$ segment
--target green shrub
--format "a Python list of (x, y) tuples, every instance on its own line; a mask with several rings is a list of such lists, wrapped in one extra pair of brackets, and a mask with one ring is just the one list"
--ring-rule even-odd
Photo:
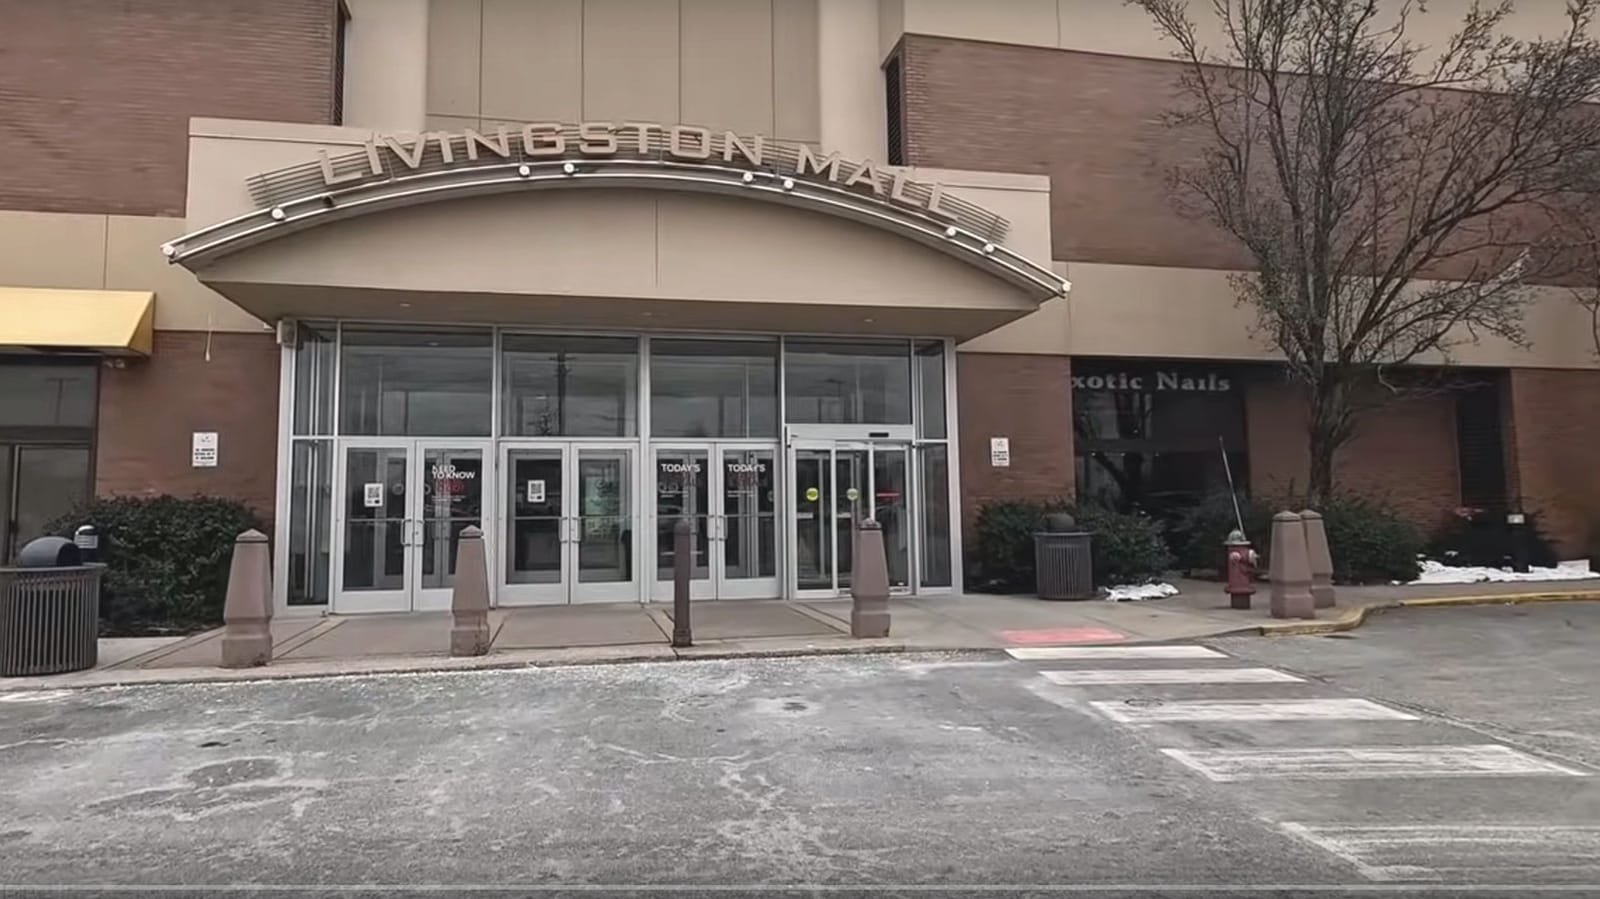
[(236, 501), (204, 496), (182, 499), (170, 496), (98, 498), (87, 502), (52, 525), (51, 531), (70, 537), (77, 526), (87, 522), (99, 529), (107, 571), (102, 586), (101, 615), (103, 632), (109, 635), (182, 632), (220, 625), (233, 544), (238, 534), (250, 528), (262, 529), (261, 520), (247, 507)]
[(1033, 590), (1035, 585), (1035, 567), (1033, 534), (1038, 531), (1044, 515), (1066, 509), (1065, 504), (1057, 501), (1003, 500), (988, 503), (980, 508), (975, 523), (976, 549), (974, 570), (969, 580), (973, 589), (1001, 593)]
[(974, 571), (970, 583), (972, 589), (990, 592), (1033, 591), (1035, 584), (1034, 532), (1040, 531), (1045, 515), (1065, 511), (1077, 518), (1078, 526), (1093, 531), (1093, 576), (1097, 586), (1146, 582), (1163, 574), (1173, 559), (1164, 541), (1160, 523), (1144, 515), (1120, 513), (1090, 505), (1074, 507), (1058, 501), (1007, 500), (988, 503), (979, 509), (975, 528), (977, 541)]
[[(1427, 556), (1448, 564), (1493, 567), (1510, 566), (1513, 555), (1511, 533), (1503, 512), (1467, 508), (1457, 510), (1451, 521), (1436, 533), (1427, 548)], [(1524, 531), (1530, 564), (1543, 567), (1553, 567), (1558, 560), (1558, 554), (1542, 528), (1539, 514), (1531, 512), (1526, 515)]]
[(1096, 586), (1105, 586), (1148, 583), (1161, 577), (1172, 564), (1173, 556), (1165, 542), (1161, 523), (1145, 515), (1122, 513), (1091, 506), (1081, 506), (1072, 510), (1078, 521), (1078, 525), (1092, 533), (1092, 557), (1093, 575)]
[[(1214, 492), (1192, 506), (1178, 510), (1166, 519), (1166, 536), (1180, 570), (1217, 572), (1222, 564), (1224, 542), (1230, 533), (1239, 527), (1233, 499), (1227, 492)], [(1273, 509), (1267, 505), (1242, 496), (1238, 498), (1239, 516), (1243, 518), (1245, 533), (1260, 553), (1265, 554), (1265, 546), (1270, 540), (1270, 528)]]
[(1339, 583), (1386, 583), (1392, 581), (1409, 582), (1420, 574), (1419, 558), (1426, 545), (1424, 536), (1418, 528), (1399, 516), (1387, 505), (1378, 501), (1350, 495), (1335, 496), (1322, 509), (1334, 567), (1334, 580)]

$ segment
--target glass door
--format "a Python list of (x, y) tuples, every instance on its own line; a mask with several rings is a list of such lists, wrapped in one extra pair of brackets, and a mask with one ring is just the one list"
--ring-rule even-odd
[(716, 472), (715, 490), (717, 497), (715, 543), (712, 561), (717, 570), (716, 591), (719, 598), (774, 598), (780, 595), (777, 568), (777, 503), (776, 450), (772, 447), (743, 447), (721, 446), (716, 452), (721, 461)]
[(601, 446), (577, 444), (572, 448), (571, 494), (576, 502), (569, 519), (568, 539), (576, 578), (570, 592), (572, 602), (638, 600), (638, 589), (635, 558), (639, 513), (636, 491), (635, 452), (632, 446)]
[(708, 446), (657, 446), (653, 447), (655, 509), (655, 568), (652, 598), (661, 601), (673, 600), (675, 570), (677, 559), (675, 530), (679, 522), (686, 521), (690, 524), (690, 586), (692, 599), (709, 599), (717, 596), (712, 561), (714, 536), (718, 521), (712, 506), (714, 476), (711, 463), (713, 449)]
[(338, 530), (338, 582), (333, 601), (334, 612), (394, 612), (410, 610), (411, 558), (411, 486), (410, 445), (358, 443), (342, 447), (342, 462), (337, 469), (340, 526)]
[[(446, 442), (418, 441), (412, 455), (414, 474), (410, 537), (417, 579), (412, 605), (415, 610), (449, 610), (454, 586), (460, 534), (467, 526), (475, 526), (487, 532), (486, 490), (488, 446), (465, 446), (460, 441)], [(485, 552), (491, 572), (493, 567), (492, 539), (485, 533)]]
[(560, 445), (509, 445), (503, 448), (502, 471), (503, 514), (499, 598), (501, 606), (567, 602), (570, 565), (568, 546), (567, 464), (568, 446)]
[(796, 441), (791, 444), (790, 496), (795, 509), (790, 525), (795, 595), (801, 598), (827, 598), (846, 594), (850, 590), (860, 523), (872, 519), (882, 527), (891, 591), (910, 592), (915, 535), (908, 464), (909, 447), (902, 443), (847, 441)]
[(5, 537), (0, 543), (0, 560), (10, 560), (27, 542), (46, 534), (47, 527), (69, 513), (87, 498), (90, 466), (90, 449), (82, 446), (23, 445), (0, 445), (0, 471), (6, 483), (0, 487), (0, 507), (6, 511), (6, 522), (0, 528)]

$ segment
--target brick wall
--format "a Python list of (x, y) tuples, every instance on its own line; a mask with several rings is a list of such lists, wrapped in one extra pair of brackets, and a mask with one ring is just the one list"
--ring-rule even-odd
[[(1453, 396), (1445, 395), (1399, 398), (1360, 417), (1355, 435), (1335, 455), (1335, 476), (1338, 489), (1383, 500), (1429, 534), (1441, 526), (1460, 502)], [(1288, 491), (1303, 492), (1307, 483), (1306, 405), (1297, 387), (1276, 378), (1251, 379), (1246, 392), (1246, 420), (1252, 494), (1268, 497)]]
[[(130, 361), (124, 369), (103, 368), (100, 388), (96, 489), (97, 495), (213, 495), (240, 499), (270, 520), (274, 511), (280, 352), (272, 334), (213, 333), (210, 337), (210, 362), (205, 359), (207, 335), (198, 331), (155, 331), (154, 351), (148, 360)], [(191, 466), (192, 433), (196, 431), (218, 432), (218, 465), (212, 469)]]
[[(902, 43), (904, 143), (907, 164), (949, 168), (1024, 172), (1051, 175), (1051, 227), (1054, 258), (1069, 261), (1227, 269), (1254, 268), (1250, 256), (1235, 239), (1192, 213), (1199, 209), (1174, 204), (1173, 168), (1193, 163), (1215, 138), (1205, 127), (1181, 127), (1164, 120), (1169, 112), (1189, 105), (1178, 86), (1184, 64), (1172, 61), (914, 35), (906, 35)], [(1548, 220), (1532, 210), (1506, 210), (1498, 220), (1501, 227), (1515, 227), (1519, 217), (1532, 226)], [(1464, 256), (1436, 269), (1437, 277), (1466, 276), (1473, 268), (1473, 258)], [(1576, 283), (1571, 271), (1535, 263), (1541, 281)]]
[(1527, 511), (1540, 513), (1542, 527), (1564, 557), (1600, 556), (1600, 411), (1600, 371), (1515, 369), (1509, 371), (1507, 450), (1509, 479)]
[(184, 214), (189, 117), (222, 117), (330, 124), (334, 106), (334, 52), (338, 0), (0, 0), (0, 145), (6, 152), (0, 169), (0, 208), (43, 211), (165, 215)]
[[(980, 507), (991, 500), (1063, 498), (1071, 495), (1074, 481), (1070, 392), (1070, 359), (1064, 356), (967, 353), (957, 353), (960, 474), (964, 528), (968, 533)], [(1003, 469), (990, 465), (990, 437), (1008, 437), (1011, 464)]]

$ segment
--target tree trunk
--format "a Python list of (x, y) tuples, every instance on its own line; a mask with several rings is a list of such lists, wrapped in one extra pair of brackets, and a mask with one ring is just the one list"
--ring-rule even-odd
[(1349, 411), (1347, 407), (1347, 388), (1339, 371), (1331, 369), (1324, 371), (1321, 383), (1312, 385), (1308, 426), (1308, 503), (1313, 508), (1321, 508), (1333, 493), (1334, 483), (1334, 459), (1336, 451), (1349, 435)]

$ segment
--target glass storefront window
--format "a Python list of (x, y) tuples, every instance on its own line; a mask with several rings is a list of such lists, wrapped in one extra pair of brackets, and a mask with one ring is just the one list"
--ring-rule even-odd
[(653, 339), (650, 351), (651, 435), (670, 438), (769, 437), (777, 435), (777, 340), (725, 340)]
[(947, 587), (952, 585), (949, 472), (948, 447), (944, 444), (931, 444), (918, 447), (922, 496), (922, 506), (919, 524), (922, 550), (920, 569), (920, 584), (924, 587)]
[(288, 602), (292, 605), (322, 605), (328, 602), (330, 562), (330, 523), (332, 507), (333, 445), (329, 440), (294, 440), (292, 448), (287, 544), (288, 550)]
[(503, 342), (503, 399), (502, 432), (509, 436), (631, 437), (637, 433), (638, 340), (631, 338), (587, 337), (534, 335), (505, 335)]
[(925, 341), (918, 343), (916, 350), (916, 361), (919, 393), (919, 436), (938, 439), (947, 437), (945, 377), (945, 347), (942, 341)]
[(433, 331), (347, 327), (343, 329), (341, 353), (340, 432), (346, 435), (488, 436), (491, 430), (493, 343), (490, 331)]
[(88, 428), (94, 425), (96, 405), (96, 365), (91, 363), (80, 365), (34, 364), (0, 365), (0, 427), (71, 427)]
[(839, 340), (803, 339), (786, 341), (784, 351), (786, 406), (786, 419), (791, 423), (816, 424), (908, 424), (912, 422), (910, 344), (902, 340)]
[(335, 375), (336, 330), (333, 326), (311, 325), (301, 323), (296, 330), (294, 386), (293, 435), (328, 435), (333, 433), (333, 395)]

